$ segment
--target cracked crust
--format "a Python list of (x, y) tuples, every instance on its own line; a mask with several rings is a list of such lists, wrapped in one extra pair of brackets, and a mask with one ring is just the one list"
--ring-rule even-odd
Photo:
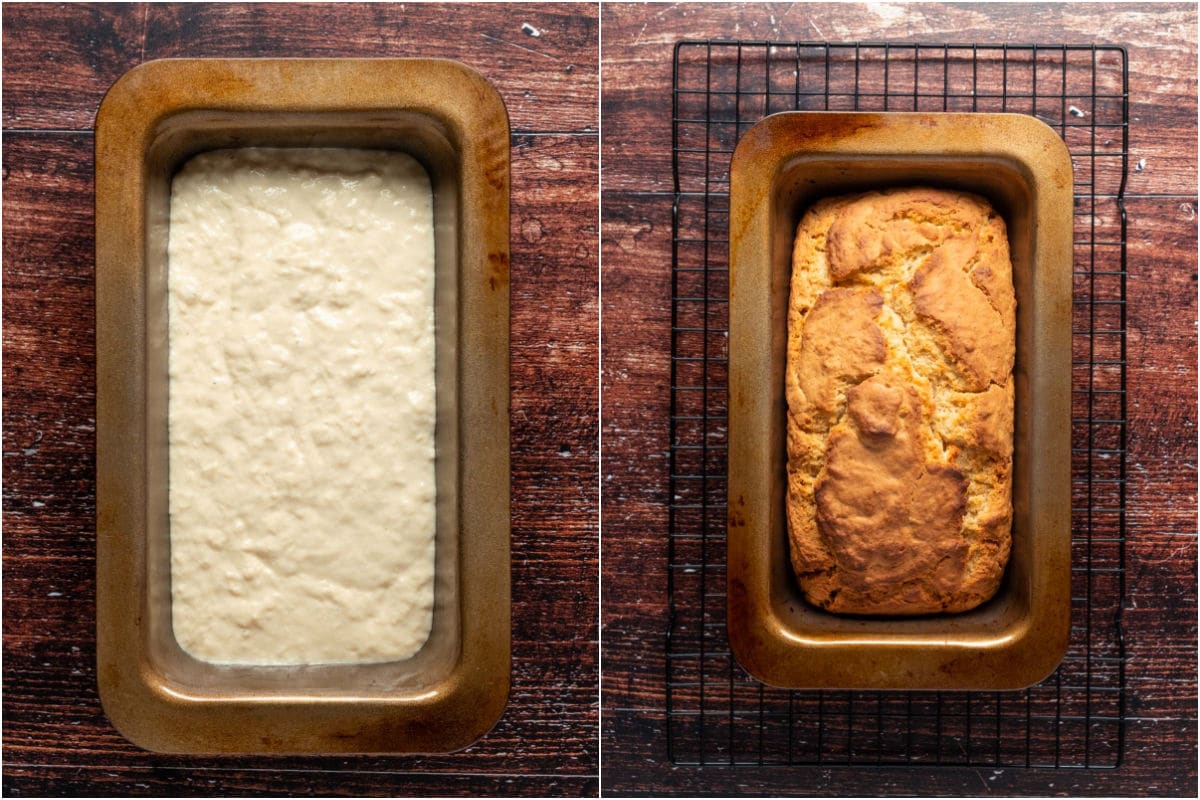
[(1011, 265), (1003, 221), (985, 201), (971, 194), (915, 187), (827, 199), (813, 206), (798, 226), (794, 249), (787, 364), (788, 433), (788, 517), (792, 563), (806, 597), (817, 606), (839, 613), (907, 615), (965, 611), (989, 599), (998, 587), (1010, 550), (1015, 305)]

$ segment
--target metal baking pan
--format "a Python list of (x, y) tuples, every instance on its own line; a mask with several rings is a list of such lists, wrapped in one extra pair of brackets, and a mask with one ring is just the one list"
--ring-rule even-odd
[[(463, 65), (438, 59), (161, 60), (140, 65), (117, 81), (101, 103), (96, 124), (97, 501), (97, 668), (101, 701), (113, 725), (135, 743), (155, 751), (202, 753), (448, 752), (469, 745), (493, 726), (507, 702), (510, 667), (508, 335), (509, 199), (509, 125), (502, 99), (486, 80)], [(437, 422), (437, 515), (433, 628), (425, 647), (410, 659), (385, 663), (264, 667), (219, 665), (195, 659), (180, 648), (172, 633), (167, 482), (166, 241), (170, 180), (181, 164), (197, 152), (233, 146), (369, 147), (406, 151), (426, 166), (434, 189)]]
[[(728, 502), (728, 629), (732, 651), (745, 670), (767, 684), (790, 688), (977, 690), (1019, 689), (1039, 682), (1056, 668), (1068, 645), (1070, 609), (1070, 425), (1073, 181), (1069, 152), (1055, 132), (1031, 116), (1008, 114), (791, 112), (767, 117), (743, 135), (732, 158), (730, 197), (730, 344)], [(970, 612), (909, 618), (838, 616), (807, 603), (790, 568), (785, 513), (786, 476), (784, 380), (791, 249), (796, 226), (805, 208), (821, 197), (895, 185), (933, 185), (970, 191), (986, 197), (1006, 220), (1013, 262), (1017, 309), (1012, 553), (1001, 585), (993, 599)]]

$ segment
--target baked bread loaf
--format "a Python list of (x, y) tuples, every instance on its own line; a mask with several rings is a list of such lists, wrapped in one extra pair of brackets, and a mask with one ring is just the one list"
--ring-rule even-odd
[(807, 600), (833, 613), (911, 615), (969, 610), (991, 597), (998, 586), (1010, 552), (1015, 300), (1005, 222), (983, 199), (966, 193), (921, 187), (885, 190), (821, 200), (802, 217), (795, 240), (788, 324), (787, 379), (788, 518), (792, 564)]

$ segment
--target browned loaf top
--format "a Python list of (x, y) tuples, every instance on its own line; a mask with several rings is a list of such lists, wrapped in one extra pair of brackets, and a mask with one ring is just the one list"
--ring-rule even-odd
[(912, 187), (827, 199), (814, 204), (799, 224), (794, 247), (787, 362), (788, 438), (788, 516), (792, 563), (808, 600), (834, 613), (908, 615), (969, 610), (995, 594), (1010, 551), (1015, 299), (1004, 220), (983, 199), (966, 193)]

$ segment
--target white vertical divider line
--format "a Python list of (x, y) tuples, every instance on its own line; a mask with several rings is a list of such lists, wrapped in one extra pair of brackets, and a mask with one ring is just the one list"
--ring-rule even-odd
[(604, 763), (603, 758), (603, 684), (604, 680), (603, 661), (603, 471), (604, 460), (603, 439), (604, 412), (603, 405), (604, 392), (603, 303), (603, 193), (603, 95), (604, 83), (603, 60), (603, 2), (596, 0), (598, 37), (596, 69), (597, 73), (597, 170), (596, 183), (597, 213), (596, 232), (597, 264), (597, 445), (596, 454), (597, 506), (596, 532), (597, 552), (597, 726), (597, 796), (604, 797), (603, 780)]

